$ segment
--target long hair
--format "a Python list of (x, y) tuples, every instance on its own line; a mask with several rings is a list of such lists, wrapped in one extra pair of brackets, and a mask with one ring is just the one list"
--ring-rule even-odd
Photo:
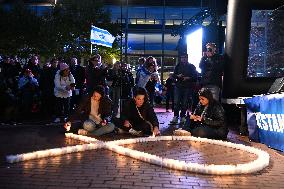
[(215, 100), (214, 100), (212, 92), (207, 88), (203, 88), (199, 90), (198, 95), (198, 96), (202, 96), (208, 99), (209, 103), (210, 106), (212, 104), (215, 103)]

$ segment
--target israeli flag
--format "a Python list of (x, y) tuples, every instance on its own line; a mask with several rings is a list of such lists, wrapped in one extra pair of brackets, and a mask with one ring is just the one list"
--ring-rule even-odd
[(116, 37), (114, 37), (106, 30), (98, 28), (99, 27), (92, 26), (91, 31), (91, 43), (93, 44), (100, 45), (108, 47), (112, 47), (112, 44), (115, 38)]

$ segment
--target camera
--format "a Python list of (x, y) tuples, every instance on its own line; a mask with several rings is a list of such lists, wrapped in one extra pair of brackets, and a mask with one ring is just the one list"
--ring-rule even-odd
[(207, 52), (213, 52), (213, 49), (211, 48), (207, 48)]

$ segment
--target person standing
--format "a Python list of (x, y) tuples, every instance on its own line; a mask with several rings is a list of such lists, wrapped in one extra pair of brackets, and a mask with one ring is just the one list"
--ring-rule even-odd
[(173, 113), (174, 111), (174, 93), (175, 79), (173, 77), (173, 73), (171, 73), (170, 72), (169, 77), (166, 81), (165, 85), (166, 95), (166, 112), (170, 111), (169, 110), (169, 103), (171, 99), (171, 108)]
[(206, 46), (206, 51), (201, 59), (199, 66), (201, 70), (201, 74), (202, 78), (201, 79), (201, 83), (202, 87), (208, 88), (212, 93), (213, 94), (213, 98), (218, 101), (220, 100), (220, 96), (222, 85), (222, 79), (224, 67), (224, 60), (222, 55), (217, 54), (217, 50), (216, 45), (215, 43), (207, 43)]
[(188, 63), (187, 56), (187, 55), (182, 57), (180, 63), (175, 66), (173, 77), (175, 78), (176, 82), (174, 96), (174, 116), (171, 122), (171, 123), (175, 124), (178, 122), (178, 118), (180, 118), (180, 124), (184, 124), (186, 120), (186, 112), (188, 107), (188, 103), (189, 97), (192, 92), (192, 83), (195, 83), (197, 80), (197, 74), (195, 66), (192, 64)]
[(60, 65), (60, 69), (56, 74), (54, 80), (55, 87), (54, 88), (54, 94), (56, 98), (56, 118), (53, 123), (57, 123), (61, 121), (60, 118), (62, 116), (65, 118), (69, 115), (70, 111), (70, 97), (72, 96), (72, 92), (75, 88), (75, 80), (69, 69), (69, 66), (65, 63), (61, 63)]
[(85, 74), (85, 68), (78, 64), (78, 62), (77, 58), (73, 57), (70, 61), (70, 71), (74, 77), (76, 82), (76, 86), (74, 91), (73, 91), (70, 104), (71, 110), (74, 110), (77, 105), (78, 105), (79, 101), (81, 98), (83, 94), (84, 85), (86, 77)]
[(94, 55), (91, 59), (90, 57), (89, 63), (86, 70), (86, 85), (88, 94), (93, 94), (94, 90), (94, 88), (100, 85), (104, 87), (106, 87), (107, 68), (102, 64), (101, 60), (101, 56), (98, 54), (96, 55)]

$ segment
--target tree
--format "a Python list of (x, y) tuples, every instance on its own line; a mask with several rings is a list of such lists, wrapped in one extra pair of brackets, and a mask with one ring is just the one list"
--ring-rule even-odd
[[(51, 46), (54, 48), (56, 54), (66, 54), (82, 56), (88, 56), (90, 53), (90, 37), (91, 25), (106, 29), (111, 32), (115, 37), (119, 32), (119, 28), (116, 24), (112, 24), (110, 18), (110, 13), (106, 12), (103, 8), (102, 1), (97, 1), (83, 0), (79, 1), (75, 0), (65, 0), (58, 4), (54, 7), (53, 11), (44, 17), (46, 23), (43, 27), (41, 31), (42, 35), (43, 34), (49, 33), (45, 36), (45, 48)], [(101, 51), (114, 53), (118, 55), (117, 47), (117, 43), (115, 43), (113, 49), (102, 47), (100, 49)]]
[(0, 36), (0, 52), (4, 54), (15, 54), (26, 55), (32, 53), (36, 53), (37, 49), (38, 42), (37, 41), (38, 37), (38, 33), (41, 22), (41, 18), (37, 17), (34, 13), (25, 6), (21, 1), (17, 1), (16, 3), (11, 6), (9, 10), (5, 10), (4, 7), (1, 7), (0, 12), (0, 26), (1, 24), (0, 31), (1, 35)]
[[(17, 3), (10, 4), (9, 8), (4, 9), (4, 5), (0, 9), (0, 53), (7, 54), (11, 54), (26, 55), (32, 53), (38, 53), (45, 56), (75, 56), (89, 56), (90, 52), (90, 37), (91, 25), (106, 29), (116, 36), (119, 34), (119, 25), (110, 23), (110, 13), (104, 10), (102, 1), (100, 0), (92, 1), (94, 0), (62, 0), (42, 15), (38, 14), (21, 1), (16, 1)], [(119, 52), (117, 43), (115, 41), (114, 48), (99, 47), (99, 50), (107, 56), (114, 55), (118, 56)]]

